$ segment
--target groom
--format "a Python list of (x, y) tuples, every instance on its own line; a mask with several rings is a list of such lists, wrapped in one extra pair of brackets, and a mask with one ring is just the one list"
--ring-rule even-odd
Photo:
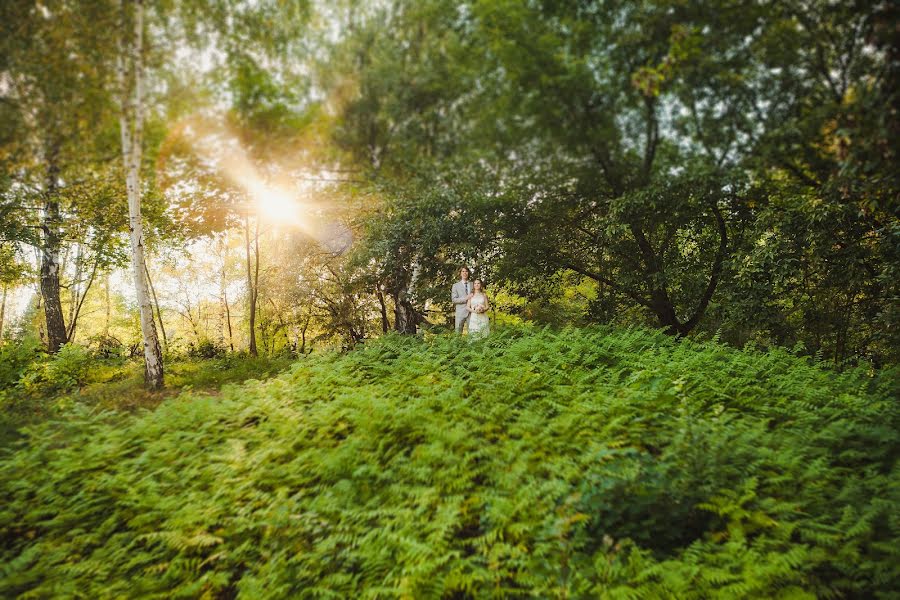
[(451, 296), (452, 301), (455, 306), (455, 331), (460, 334), (463, 332), (463, 327), (467, 324), (469, 316), (469, 311), (467, 307), (467, 301), (473, 297), (473, 289), (472, 284), (469, 280), (470, 273), (468, 267), (464, 266), (460, 268), (460, 280), (452, 285)]

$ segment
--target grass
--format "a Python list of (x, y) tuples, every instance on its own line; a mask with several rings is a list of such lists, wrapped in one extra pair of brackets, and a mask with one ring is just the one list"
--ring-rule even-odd
[(288, 368), (294, 359), (283, 357), (277, 357), (233, 355), (222, 358), (204, 359), (192, 359), (182, 358), (168, 361), (165, 366), (165, 389), (158, 391), (149, 391), (143, 385), (143, 363), (131, 361), (123, 365), (99, 366), (90, 375), (89, 382), (72, 394), (65, 395), (68, 401), (81, 403), (107, 410), (130, 410), (155, 407), (164, 399), (183, 392), (189, 391), (217, 395), (223, 385), (268, 378)]
[(52, 377), (41, 385), (29, 386), (12, 386), (3, 396), (4, 413), (0, 421), (0, 448), (20, 437), (18, 431), (24, 425), (41, 421), (49, 417), (63, 415), (74, 406), (88, 407), (95, 411), (120, 411), (131, 412), (141, 409), (153, 409), (166, 399), (188, 391), (200, 394), (218, 395), (223, 385), (268, 378), (288, 368), (294, 359), (284, 357), (251, 356), (236, 354), (218, 358), (202, 358), (171, 357), (166, 363), (166, 388), (152, 392), (144, 386), (142, 361), (134, 360), (88, 360), (80, 385), (74, 385), (72, 389), (60, 389), (52, 384)]

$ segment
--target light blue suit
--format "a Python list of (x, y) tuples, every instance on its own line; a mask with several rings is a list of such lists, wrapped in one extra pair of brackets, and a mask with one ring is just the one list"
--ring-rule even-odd
[(462, 333), (463, 327), (467, 323), (469, 316), (469, 311), (467, 307), (467, 295), (473, 291), (473, 285), (471, 281), (464, 282), (461, 280), (453, 284), (451, 292), (451, 297), (452, 301), (455, 306), (455, 329), (457, 333)]

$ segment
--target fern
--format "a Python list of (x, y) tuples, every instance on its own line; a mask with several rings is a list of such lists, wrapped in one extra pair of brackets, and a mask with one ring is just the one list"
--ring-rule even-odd
[(681, 341), (651, 331), (597, 329), (510, 329), (476, 342), (454, 337), (387, 337), (350, 353), (304, 357), (287, 372), (268, 381), (225, 387), (219, 397), (187, 393), (133, 416), (76, 405), (58, 419), (24, 429), (22, 440), (0, 457), (0, 597), (292, 598), (736, 598), (889, 597), (900, 587), (897, 406), (888, 386), (856, 372), (837, 374), (784, 351), (733, 350), (713, 342)]

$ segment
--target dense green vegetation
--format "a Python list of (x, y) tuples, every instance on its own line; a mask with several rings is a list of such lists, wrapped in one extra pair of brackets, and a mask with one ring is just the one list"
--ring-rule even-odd
[[(874, 0), (3, 0), (0, 14), (0, 597), (181, 597), (900, 598), (898, 428), (900, 373), (900, 4)], [(479, 341), (450, 337), (455, 311), (449, 293), (464, 264), (487, 288), (493, 337)]]
[(26, 428), (24, 439), (0, 457), (0, 596), (46, 597), (352, 597), (890, 598), (900, 589), (897, 378), (887, 371), (875, 375), (863, 368), (839, 374), (783, 350), (744, 351), (643, 330), (513, 328), (479, 341), (447, 336), (387, 336), (348, 353), (318, 353), (299, 359), (289, 371), (267, 381), (225, 386), (218, 397), (187, 392), (137, 414), (102, 412), (78, 402), (61, 417)]
[[(463, 262), (509, 303), (496, 303), (504, 316), (540, 324), (651, 326), (679, 335), (716, 335), (730, 345), (788, 346), (843, 366), (896, 364), (900, 358), (900, 170), (898, 8), (882, 0), (374, 0), (171, 0), (160, 4), (131, 0), (11, 0), (0, 7), (0, 298), (0, 338), (39, 337), (49, 352), (109, 335), (146, 354), (152, 387), (164, 385), (163, 354), (209, 343), (252, 354), (307, 351), (312, 346), (351, 346), (391, 330), (407, 333), (448, 323), (449, 287)], [(139, 207), (144, 239), (130, 239)]]
[[(411, 298), (404, 311), (425, 314), (426, 301), (441, 301), (459, 263), (468, 263), (492, 283), (500, 283), (530, 301), (520, 315), (561, 323), (614, 323), (662, 327), (674, 335), (703, 331), (741, 348), (747, 341), (804, 348), (841, 364), (863, 359), (885, 365), (898, 362), (900, 233), (898, 80), (900, 61), (896, 4), (877, 1), (561, 0), (552, 2), (509, 0), (401, 0), (371, 7), (375, 17), (354, 22), (339, 55), (358, 82), (359, 93), (349, 99), (335, 138), (379, 185), (383, 198), (360, 246), (365, 274), (395, 300)], [(587, 288), (583, 302), (564, 310), (541, 310), (580, 284)]]

